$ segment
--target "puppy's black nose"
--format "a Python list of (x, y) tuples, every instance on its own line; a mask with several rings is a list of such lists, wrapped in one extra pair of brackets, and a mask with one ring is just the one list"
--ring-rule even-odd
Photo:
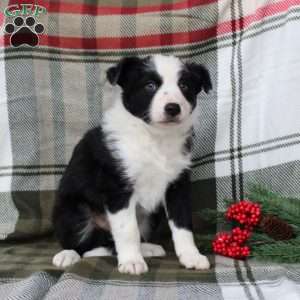
[(174, 117), (178, 115), (180, 113), (181, 109), (179, 104), (175, 103), (169, 103), (165, 106), (164, 110), (165, 108), (165, 113), (169, 116)]

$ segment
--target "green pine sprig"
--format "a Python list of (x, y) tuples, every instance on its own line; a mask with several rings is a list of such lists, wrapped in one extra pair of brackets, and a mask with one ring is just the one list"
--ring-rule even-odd
[[(259, 203), (261, 206), (263, 214), (269, 214), (274, 215), (282, 219), (291, 225), (294, 229), (296, 237), (286, 241), (277, 241), (263, 233), (257, 226), (249, 240), (249, 244), (251, 248), (251, 257), (260, 260), (282, 263), (300, 263), (300, 199), (282, 196), (278, 193), (272, 192), (260, 185), (252, 185), (246, 197), (250, 200)], [(224, 216), (225, 211), (219, 211), (211, 209), (205, 209), (198, 215), (206, 222), (213, 225), (220, 225), (226, 228), (230, 224)], [(212, 253), (212, 242), (215, 236), (214, 234), (206, 235), (202, 235), (196, 234), (195, 237), (196, 242), (203, 252)], [(230, 199), (225, 199), (225, 203), (227, 207), (234, 202)]]
[(300, 237), (287, 241), (278, 241), (269, 243), (265, 243), (261, 245), (257, 244), (252, 244), (251, 249), (251, 256), (259, 260), (269, 261), (281, 263), (300, 263)]
[(298, 231), (300, 227), (300, 199), (298, 199), (287, 197), (283, 197), (276, 193), (269, 191), (265, 187), (257, 185), (253, 185), (250, 189), (250, 191), (247, 195), (249, 199), (260, 204), (264, 214), (272, 214), (277, 216), (293, 226)]

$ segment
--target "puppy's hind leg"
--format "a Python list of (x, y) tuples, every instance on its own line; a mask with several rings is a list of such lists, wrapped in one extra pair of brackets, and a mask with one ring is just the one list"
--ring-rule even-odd
[[(114, 244), (110, 231), (101, 228), (101, 222), (96, 222), (100, 218), (96, 218), (97, 216), (86, 204), (82, 203), (75, 197), (67, 201), (59, 203), (54, 210), (53, 217), (53, 221), (56, 235), (63, 249), (63, 250), (55, 255), (52, 261), (55, 266), (64, 268), (78, 262), (82, 256), (88, 257), (89, 256), (95, 256), (96, 252), (95, 249), (100, 249), (102, 248), (101, 253), (98, 251), (97, 256), (109, 255), (109, 249), (114, 249)], [(78, 200), (77, 205), (75, 200)]]
[(76, 263), (80, 260), (80, 255), (74, 250), (63, 250), (59, 252), (53, 257), (52, 263), (57, 267), (61, 268), (65, 268)]
[(110, 249), (106, 247), (98, 247), (88, 251), (87, 251), (84, 253), (83, 253), (82, 257), (98, 257), (107, 256), (111, 256), (113, 255), (113, 251)]
[(83, 257), (89, 257), (112, 256), (114, 247), (113, 242), (109, 240), (110, 235), (108, 232), (104, 232), (100, 230), (94, 229), (90, 234), (90, 235), (83, 240), (81, 239), (79, 244), (73, 249), (65, 249), (61, 251), (54, 256), (52, 261), (54, 265), (58, 267), (65, 268), (76, 263)]
[(141, 248), (142, 256), (145, 257), (158, 257), (165, 256), (166, 254), (166, 253), (162, 246), (156, 244), (148, 243), (141, 243)]

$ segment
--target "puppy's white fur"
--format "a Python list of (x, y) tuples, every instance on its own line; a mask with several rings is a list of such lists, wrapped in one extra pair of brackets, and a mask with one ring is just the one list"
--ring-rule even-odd
[(192, 232), (181, 228), (177, 228), (173, 221), (169, 221), (169, 225), (171, 230), (176, 254), (178, 257), (181, 264), (187, 268), (204, 269), (209, 269), (209, 262), (206, 256), (200, 254), (195, 244)]
[[(148, 268), (142, 256), (164, 255), (164, 250), (159, 246), (149, 244), (141, 246), (139, 226), (144, 227), (141, 231), (146, 232), (147, 222), (137, 222), (136, 206), (140, 206), (144, 212), (149, 213), (154, 211), (158, 205), (164, 203), (164, 195), (169, 184), (175, 180), (183, 170), (188, 168), (190, 164), (190, 154), (184, 151), (184, 146), (189, 135), (192, 124), (191, 105), (184, 97), (178, 86), (178, 75), (183, 65), (178, 58), (157, 55), (153, 58), (154, 67), (163, 79), (163, 83), (153, 98), (149, 113), (151, 120), (151, 124), (147, 124), (142, 120), (134, 116), (125, 109), (120, 94), (104, 115), (102, 127), (106, 137), (107, 144), (114, 157), (120, 159), (125, 175), (134, 185), (134, 190), (127, 207), (115, 213), (107, 213), (118, 256), (119, 271), (123, 273), (138, 274), (147, 272)], [(171, 220), (170, 225), (177, 255), (181, 263), (188, 268), (200, 269), (210, 267), (206, 257), (200, 254), (196, 246), (191, 232), (184, 229), (178, 229)], [(159, 123), (165, 121), (165, 115), (164, 108), (167, 103), (176, 103), (180, 105), (181, 111), (178, 119), (180, 123), (164, 125)], [(78, 261), (79, 259), (74, 253), (62, 251), (54, 257), (53, 263), (61, 267)], [(110, 254), (102, 248), (89, 251), (83, 256)], [(84, 230), (88, 235), (89, 229), (88, 223)]]
[(89, 251), (88, 251), (83, 254), (83, 257), (97, 257), (110, 256), (112, 255), (112, 251), (109, 249), (105, 247), (98, 247), (93, 249)]
[[(172, 57), (155, 56), (154, 61), (155, 68), (163, 79), (163, 84), (155, 95), (149, 112), (154, 123), (150, 125), (135, 117), (126, 110), (120, 97), (104, 115), (103, 129), (106, 134), (107, 143), (114, 156), (121, 160), (126, 177), (134, 184), (134, 192), (131, 198), (129, 207), (114, 214), (109, 214), (109, 219), (118, 254), (119, 266), (119, 271), (134, 274), (139, 274), (147, 271), (147, 266), (141, 254), (140, 236), (136, 219), (136, 205), (141, 206), (145, 211), (153, 212), (159, 203), (163, 203), (166, 190), (169, 183), (174, 181), (184, 169), (188, 168), (190, 163), (190, 155), (183, 151), (186, 140), (189, 135), (192, 124), (191, 106), (182, 94), (178, 86), (178, 73), (183, 64), (176, 58)], [(173, 237), (181, 263), (187, 267), (203, 268), (207, 267), (207, 259), (198, 252), (191, 233), (184, 230), (177, 230), (175, 226), (171, 226)], [(180, 123), (173, 126), (152, 126), (157, 122), (163, 121), (165, 104), (170, 102), (177, 103), (181, 106)], [(185, 244), (182, 248), (179, 241), (182, 237)]]
[(162, 246), (150, 243), (142, 243), (141, 246), (141, 250), (143, 257), (156, 257), (165, 256), (166, 254), (166, 253)]
[(136, 214), (136, 203), (135, 199), (130, 199), (128, 208), (123, 209), (113, 214), (108, 212), (108, 218), (111, 225), (111, 231), (114, 238), (115, 245), (118, 256), (118, 270), (122, 273), (128, 273), (138, 275), (147, 272), (148, 268), (141, 254), (140, 237), (137, 221)]
[(152, 212), (163, 199), (168, 184), (176, 179), (182, 170), (188, 167), (190, 163), (190, 154), (183, 154), (183, 148), (189, 133), (191, 122), (187, 121), (173, 128), (159, 129), (153, 128), (141, 120), (131, 115), (124, 107), (120, 99), (105, 115), (104, 118), (103, 129), (107, 136), (108, 145), (114, 156), (121, 159), (126, 177), (134, 183), (135, 189), (133, 199), (147, 211)]
[[(76, 251), (72, 250), (62, 250), (56, 254), (53, 258), (53, 264), (58, 267), (65, 268), (76, 263), (80, 260), (80, 256)], [(158, 257), (165, 256), (166, 253), (162, 246), (150, 243), (141, 243), (141, 252), (143, 257)], [(108, 248), (104, 247), (98, 247), (84, 253), (82, 257), (86, 258), (91, 257), (98, 257), (111, 256), (113, 255), (112, 251)]]
[(80, 256), (76, 251), (72, 250), (63, 250), (59, 252), (53, 257), (53, 258), (52, 262), (55, 266), (63, 268), (67, 267), (74, 264), (80, 260)]
[(190, 160), (190, 156), (183, 153), (183, 148), (190, 127), (188, 123), (182, 124), (180, 130), (169, 130), (162, 134), (160, 130), (150, 129), (152, 128), (141, 120), (130, 115), (124, 107), (121, 101), (117, 101), (113, 107), (105, 114), (103, 128), (107, 135), (107, 141), (110, 149), (116, 157), (121, 159), (127, 177), (134, 183), (135, 189), (130, 201), (130, 206), (115, 214), (109, 214), (109, 218), (118, 253), (119, 267), (119, 272), (128, 272), (132, 274), (138, 274), (148, 271), (147, 266), (142, 256), (140, 246), (140, 236), (136, 219), (135, 209), (137, 203), (146, 211), (150, 212), (154, 211), (158, 204), (164, 200), (164, 196), (168, 184), (176, 179), (181, 171), (189, 166)]
[(190, 115), (192, 108), (190, 104), (183, 95), (181, 91), (178, 86), (179, 75), (183, 65), (181, 61), (177, 57), (171, 56), (167, 56), (157, 55), (153, 57), (153, 61), (155, 69), (158, 73), (163, 78), (163, 82), (157, 91), (153, 99), (152, 104), (150, 110), (150, 115), (153, 123), (157, 122), (161, 122), (165, 121), (165, 114), (164, 110), (165, 106), (169, 103), (175, 103), (180, 105), (181, 112), (177, 120), (181, 121), (191, 117)]

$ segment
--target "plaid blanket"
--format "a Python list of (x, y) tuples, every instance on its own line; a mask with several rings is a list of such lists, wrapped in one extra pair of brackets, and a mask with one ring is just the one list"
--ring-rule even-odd
[[(109, 300), (115, 299), (142, 300), (147, 299), (162, 300), (189, 299), (193, 300), (220, 299), (225, 300), (260, 299), (299, 300), (300, 272), (299, 266), (287, 265), (263, 264), (253, 261), (245, 263), (219, 257), (215, 262), (215, 268), (208, 271), (191, 271), (180, 267), (177, 259), (171, 251), (166, 258), (151, 258), (146, 260), (149, 266), (149, 272), (140, 276), (134, 276), (118, 273), (116, 266), (116, 258), (109, 257), (84, 259), (64, 272), (56, 269), (51, 263), (52, 256), (58, 249), (57, 243), (50, 238), (16, 245), (8, 242), (2, 244), (0, 251), (0, 299), (25, 299), (36, 300), (43, 299), (94, 300), (98, 299)], [(214, 261), (214, 257), (210, 257), (210, 261)]]
[[(299, 196), (300, 150), (299, 85), (297, 79), (300, 74), (299, 62), (300, 38), (300, 0), (231, 1), (227, 0), (172, 0), (136, 1), (104, 0), (98, 6), (91, 0), (77, 0), (51, 1), (45, 0), (25, 1), (3, 0), (0, 4), (1, 13), (10, 5), (10, 13), (0, 14), (0, 151), (0, 239), (17, 240), (45, 235), (51, 231), (50, 217), (56, 187), (76, 143), (87, 129), (99, 124), (104, 110), (114, 92), (105, 83), (105, 70), (122, 57), (128, 55), (147, 55), (157, 53), (173, 54), (187, 60), (205, 64), (211, 73), (214, 87), (211, 95), (200, 95), (195, 130), (196, 134), (193, 152), (193, 202), (196, 230), (202, 229), (196, 213), (204, 207), (224, 209), (224, 198), (241, 199), (245, 197), (250, 184), (259, 183), (284, 195)], [(101, 295), (103, 299), (113, 299), (124, 293), (127, 298), (158, 299), (164, 298), (215, 299), (299, 299), (299, 266), (262, 265), (251, 261), (239, 262), (219, 257), (212, 257), (215, 267), (212, 271), (196, 273), (180, 269), (174, 258), (151, 260), (150, 267), (155, 266), (151, 272), (140, 279), (125, 278), (113, 271), (112, 259), (87, 259), (62, 275), (50, 266), (50, 256), (45, 251), (54, 247), (51, 242), (36, 250), (37, 244), (12, 244), (8, 240), (1, 243), (1, 279), (0, 291), (1, 299), (17, 299), (20, 292), (28, 299), (40, 299), (47, 294), (48, 299), (95, 299)], [(39, 34), (32, 28), (40, 44), (35, 47), (21, 46), (16, 48), (11, 45), (12, 37), (18, 29), (13, 15), (22, 14), (22, 3), (31, 3), (45, 7), (47, 11), (35, 16), (35, 22), (43, 25), (45, 31)], [(13, 24), (14, 32), (4, 33), (8, 23)]]

